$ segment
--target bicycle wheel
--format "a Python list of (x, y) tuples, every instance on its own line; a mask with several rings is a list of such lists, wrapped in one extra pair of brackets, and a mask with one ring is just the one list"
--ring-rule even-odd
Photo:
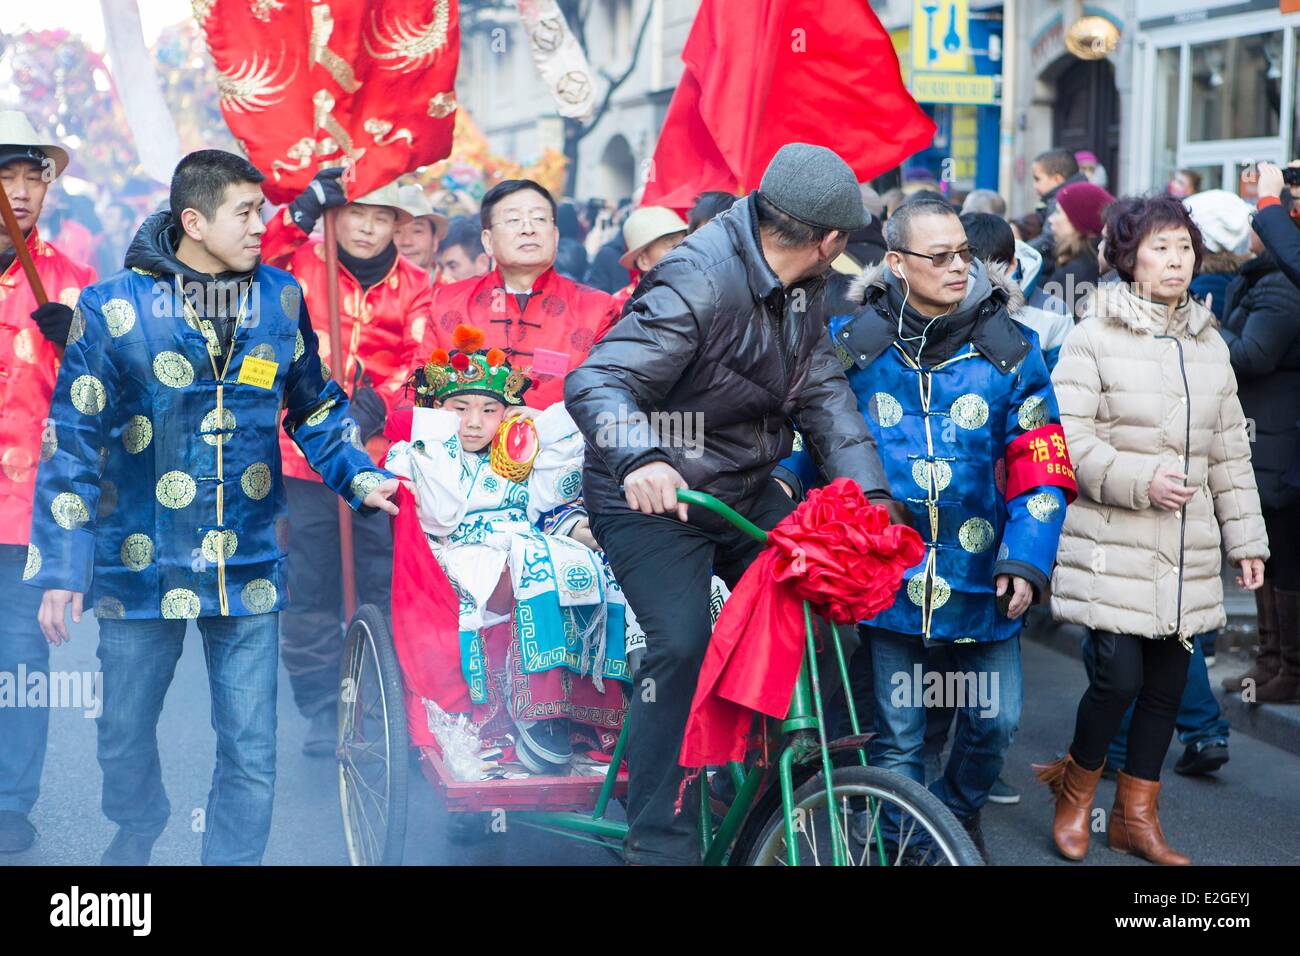
[(401, 865), (406, 828), (409, 746), (399, 664), (384, 615), (371, 604), (359, 608), (347, 631), (341, 674), (338, 751), (339, 796), (349, 859), (352, 865)]
[[(882, 853), (874, 837), (881, 814), (887, 807), (899, 817), (897, 845), (883, 850), (883, 865), (980, 865), (984, 862), (969, 835), (949, 809), (923, 786), (899, 774), (873, 767), (847, 766), (833, 769), (833, 802), (829, 813), (824, 776), (820, 771), (806, 779), (794, 792), (794, 808), (800, 865), (831, 865), (832, 829), (847, 843), (847, 863), (856, 866), (882, 865)], [(784, 810), (779, 799), (752, 842), (743, 839), (736, 845), (743, 865), (789, 865)], [(855, 829), (868, 833), (866, 841), (854, 838)], [(854, 827), (855, 815), (861, 826)]]

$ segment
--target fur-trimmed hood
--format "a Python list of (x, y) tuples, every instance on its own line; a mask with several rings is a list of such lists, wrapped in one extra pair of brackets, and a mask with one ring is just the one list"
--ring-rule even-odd
[[(1013, 320), (1025, 305), (1024, 294), (1004, 266), (989, 270), (980, 260), (973, 260), (966, 296), (947, 321), (934, 323), (935, 332), (927, 341), (963, 345), (968, 342), (1005, 374), (1014, 371), (1031, 347), (1029, 330)], [(882, 262), (871, 267), (851, 283), (847, 298), (856, 311), (841, 322), (832, 322), (832, 334), (836, 344), (844, 350), (844, 359), (863, 369), (899, 339), (898, 317), (884, 299), (892, 291), (901, 298), (902, 285)]]
[(1188, 295), (1170, 314), (1164, 304), (1139, 296), (1128, 282), (1102, 284), (1090, 294), (1083, 311), (1084, 318), (1097, 318), (1109, 325), (1126, 328), (1138, 334), (1177, 335), (1185, 329), (1194, 337), (1218, 326), (1213, 313), (1200, 302)]
[[(1005, 300), (1008, 313), (1015, 318), (1025, 305), (1025, 295), (1012, 275), (1012, 270), (1009, 265), (998, 263), (985, 264), (976, 258), (972, 263), (967, 289), (968, 298), (981, 284), (979, 276), (985, 276), (994, 294), (1001, 293)], [(886, 292), (891, 285), (901, 288), (899, 281), (888, 268), (887, 263), (883, 260), (865, 269), (851, 281), (848, 290), (848, 298), (856, 306), (866, 305)], [(963, 301), (962, 308), (968, 307), (968, 302)]]

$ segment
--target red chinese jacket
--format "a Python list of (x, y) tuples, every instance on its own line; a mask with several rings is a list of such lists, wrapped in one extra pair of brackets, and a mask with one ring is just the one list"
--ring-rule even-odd
[[(59, 363), (56, 347), (45, 338), (31, 315), (38, 303), (17, 257), (0, 278), (0, 544), (28, 545), (36, 474), (39, 462), (52, 456), (59, 439), (49, 419), (49, 410)], [(96, 281), (95, 269), (72, 260), (39, 236), (37, 227), (32, 227), (26, 244), (48, 298), (74, 308), (83, 287)]]
[(487, 345), (503, 349), (513, 364), (529, 371), (534, 383), (524, 396), (527, 405), (540, 409), (563, 400), (563, 377), (583, 362), (595, 341), (598, 329), (618, 315), (611, 295), (565, 278), (550, 267), (536, 279), (530, 298), (521, 314), (516, 296), (507, 292), (499, 270), (435, 289), (431, 314), (419, 352), (422, 361), (436, 347), (451, 349), (453, 330), (462, 322), (484, 330)]
[[(403, 386), (414, 366), (417, 348), (425, 331), (432, 295), (429, 274), (398, 254), (388, 274), (366, 292), (344, 266), (339, 265), (339, 303), (345, 390), (351, 395), (363, 374), (383, 400), (391, 416), (402, 396)], [(324, 248), (320, 240), (311, 240), (292, 222), (287, 209), (268, 222), (262, 245), (264, 263), (289, 270), (301, 285), (318, 339), (322, 364), (327, 363), (331, 356)], [(283, 432), (280, 437), (283, 473), (289, 477), (320, 481), (295, 443)], [(367, 441), (366, 450), (380, 462), (392, 443), (380, 433)]]

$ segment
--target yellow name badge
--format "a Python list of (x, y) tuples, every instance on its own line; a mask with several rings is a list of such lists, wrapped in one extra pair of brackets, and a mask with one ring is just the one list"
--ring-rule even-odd
[(269, 390), (273, 388), (278, 366), (277, 362), (258, 358), (252, 355), (244, 357), (238, 378), (239, 383)]

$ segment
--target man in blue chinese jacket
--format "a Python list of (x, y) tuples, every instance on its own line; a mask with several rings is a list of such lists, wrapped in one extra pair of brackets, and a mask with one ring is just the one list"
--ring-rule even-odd
[[(945, 773), (930, 787), (964, 824), (983, 852), (979, 817), (1018, 725), (1022, 696), (1019, 643), (1024, 611), (1046, 591), (1068, 500), (1074, 495), (1074, 482), (1049, 376), (1034, 333), (1013, 319), (1024, 298), (1014, 286), (995, 285), (983, 263), (973, 259), (962, 224), (951, 205), (923, 197), (904, 204), (886, 223), (887, 258), (856, 281), (851, 298), (862, 305), (855, 314), (831, 319), (830, 335), (873, 435), (896, 498), (904, 501), (927, 546), (924, 561), (908, 571), (893, 606), (864, 625), (863, 636), (873, 668), (875, 731), (873, 763), (924, 782), (922, 751), (928, 706), (957, 707), (957, 727)], [(957, 671), (941, 681), (924, 673), (928, 646), (947, 646)]]
[(178, 164), (171, 184), (170, 209), (146, 219), (127, 253), (126, 269), (84, 290), (76, 309), (54, 392), (37, 484), (25, 579), (44, 591), (38, 622), (52, 645), (69, 640), (64, 613), (70, 604), (75, 622), (89, 602), (97, 615), (104, 698), (97, 728), (105, 814), (120, 827), (102, 862), (107, 865), (144, 865), (171, 812), (161, 781), (156, 726), (190, 620), (195, 620), (205, 646), (218, 756), (202, 829), (203, 864), (258, 864), (270, 829), (275, 768), (278, 612), (284, 606), (287, 517), (277, 434), (282, 406), (288, 410), (284, 425), (325, 483), (356, 509), (395, 512), (396, 480), (347, 439), (348, 401), (322, 364), (300, 286), (289, 273), (259, 264), (263, 175), (243, 158), (215, 149), (191, 153)]

